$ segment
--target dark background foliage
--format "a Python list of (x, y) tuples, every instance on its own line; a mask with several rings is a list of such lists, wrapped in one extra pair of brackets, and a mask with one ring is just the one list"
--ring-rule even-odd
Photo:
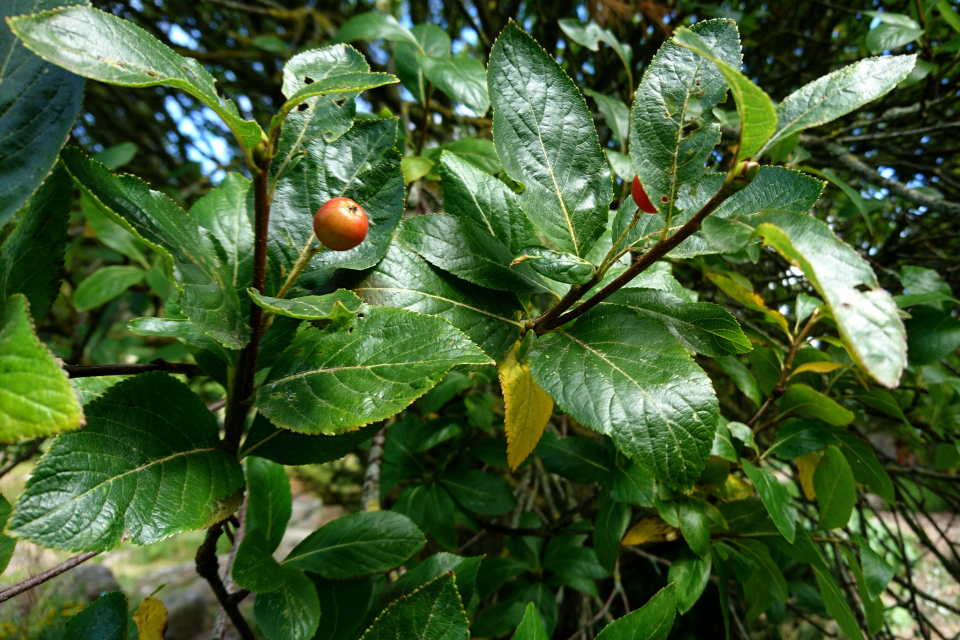
[[(867, 55), (866, 39), (878, 2), (775, 2), (752, 0), (736, 3), (642, 0), (575, 1), (571, 0), (411, 0), (403, 2), (264, 0), (149, 0), (92, 3), (136, 23), (180, 53), (201, 60), (216, 77), (221, 91), (237, 101), (243, 115), (265, 123), (283, 101), (280, 90), (283, 63), (294, 53), (329, 43), (342, 23), (354, 15), (376, 9), (389, 10), (409, 24), (429, 22), (444, 28), (459, 47), (484, 60), (499, 32), (513, 18), (560, 60), (579, 86), (630, 101), (624, 68), (609, 46), (594, 52), (566, 40), (556, 20), (566, 18), (594, 19), (633, 47), (633, 81), (638, 83), (649, 60), (676, 26), (714, 17), (735, 18), (743, 40), (745, 73), (777, 101), (806, 83)], [(865, 214), (838, 188), (829, 184), (814, 213), (869, 259), (883, 286), (899, 294), (898, 270), (905, 264), (934, 269), (956, 290), (960, 276), (960, 173), (957, 101), (958, 36), (942, 19), (930, 28), (923, 48), (910, 44), (903, 48), (930, 64), (928, 74), (826, 127), (810, 130), (800, 142), (810, 157), (793, 157), (799, 165), (831, 170), (864, 195)], [(189, 205), (205, 194), (226, 170), (245, 171), (242, 160), (217, 120), (190, 98), (169, 88), (130, 89), (88, 81), (86, 100), (71, 142), (92, 153), (133, 141), (137, 155), (123, 168)], [(40, 330), (70, 364), (116, 362), (143, 347), (122, 328), (128, 319), (162, 303), (146, 285), (137, 285), (131, 295), (83, 313), (57, 307)], [(650, 558), (624, 553), (619, 571), (631, 603), (643, 603), (663, 585), (676, 546), (648, 547)], [(812, 289), (775, 254), (764, 252), (759, 262), (739, 267), (773, 308)], [(436, 91), (426, 147), (465, 137), (490, 137), (491, 119), (467, 114)], [(904, 458), (886, 461), (904, 465), (898, 483), (911, 476), (906, 461), (931, 458), (936, 446), (953, 440), (923, 412), (910, 418), (913, 428), (897, 434)], [(398, 115), (411, 136), (417, 137), (424, 120), (423, 108), (396, 84), (366, 92), (360, 109), (376, 113), (385, 108)], [(105, 250), (81, 224), (73, 227), (66, 279), (71, 284), (101, 265), (122, 263), (123, 257)], [(711, 585), (694, 610), (676, 622), (672, 637), (721, 637), (724, 628), (715, 588)], [(953, 476), (922, 479), (928, 490), (909, 507), (915, 513), (928, 509), (925, 496), (936, 494), (940, 507), (960, 512)], [(430, 184), (416, 184), (407, 193), (410, 210), (442, 211), (442, 198)], [(394, 72), (388, 43), (354, 42), (370, 61), (372, 70)], [(722, 299), (709, 281), (700, 281), (700, 272), (677, 267), (674, 274), (704, 299)], [(954, 548), (937, 552), (947, 572), (960, 581), (960, 556)], [(910, 409), (922, 409), (932, 403), (904, 375), (904, 393), (912, 394)], [(562, 610), (556, 638), (577, 628), (576, 611)], [(752, 412), (722, 399), (724, 413), (744, 420)], [(915, 10), (914, 2), (884, 3), (883, 9), (904, 14)], [(615, 146), (603, 118), (596, 116), (602, 146)], [(493, 543), (472, 553), (498, 553), (499, 544)], [(625, 613), (620, 601), (610, 605), (615, 618)], [(959, 375), (955, 356), (942, 363)], [(920, 631), (931, 638), (930, 625), (921, 624)], [(735, 132), (724, 130), (732, 146)]]

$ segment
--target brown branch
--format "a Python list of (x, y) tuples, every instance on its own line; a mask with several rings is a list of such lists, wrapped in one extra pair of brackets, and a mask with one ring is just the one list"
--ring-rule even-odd
[(26, 580), (5, 590), (0, 593), (0, 603), (4, 602), (45, 582), (79, 565), (100, 553), (101, 552), (87, 552), (73, 557), (51, 569)]
[[(593, 286), (594, 282), (574, 287), (562, 301), (534, 321), (534, 325), (538, 334), (557, 327), (573, 320), (585, 313), (617, 291), (676, 247), (684, 240), (693, 235), (700, 227), (703, 220), (707, 217), (733, 192), (733, 188), (728, 181), (721, 188), (694, 217), (682, 226), (672, 235), (664, 239), (644, 254), (619, 276), (577, 308), (563, 314), (568, 309)], [(555, 312), (560, 307), (560, 313)]]
[(199, 547), (195, 558), (196, 570), (199, 575), (206, 579), (222, 607), (243, 640), (255, 640), (255, 635), (239, 610), (238, 605), (249, 592), (243, 590), (232, 593), (228, 592), (219, 574), (219, 564), (216, 552), (217, 542), (222, 532), (222, 525), (218, 524), (208, 529), (204, 542)]
[(0, 470), (0, 478), (1, 478), (14, 469), (19, 464), (29, 459), (38, 451), (44, 440), (44, 438), (39, 438), (31, 443), (25, 450), (18, 455)]
[(64, 369), (71, 378), (123, 375), (135, 375), (141, 373), (153, 371), (164, 371), (170, 373), (184, 374), (190, 377), (204, 374), (202, 368), (196, 365), (190, 364), (166, 362), (160, 358), (149, 363), (139, 364), (76, 365), (64, 365)]
[[(747, 426), (753, 427), (773, 402), (781, 396), (785, 391), (785, 385), (789, 377), (792, 367), (795, 358), (806, 337), (819, 317), (818, 311), (814, 311), (810, 318), (802, 330), (794, 339), (783, 366), (778, 380), (770, 394), (754, 416), (747, 422)], [(766, 424), (754, 429), (754, 433), (758, 433), (770, 425)]]
[[(233, 454), (237, 454), (245, 425), (257, 367), (259, 345), (263, 332), (263, 309), (255, 304), (250, 307), (250, 318), (251, 336), (250, 341), (239, 353), (233, 382), (229, 391), (224, 422), (224, 443), (228, 451)], [(269, 177), (269, 167), (272, 154), (268, 152), (257, 156), (254, 175), (255, 219), (254, 259), (252, 285), (259, 293), (263, 294), (265, 285), (267, 250), (267, 240), (270, 210)]]
[(955, 216), (960, 215), (960, 204), (951, 202), (925, 194), (909, 187), (902, 182), (881, 176), (876, 170), (852, 154), (844, 147), (834, 142), (812, 136), (800, 135), (801, 143), (808, 148), (822, 151), (836, 160), (843, 167), (871, 183), (888, 190), (891, 194), (905, 199), (919, 206), (948, 215)]

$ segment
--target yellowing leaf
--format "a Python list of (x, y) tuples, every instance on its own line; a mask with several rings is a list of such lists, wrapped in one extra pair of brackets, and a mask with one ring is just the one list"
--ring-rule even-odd
[(672, 526), (659, 517), (650, 517), (642, 519), (628, 531), (621, 541), (621, 546), (630, 546), (653, 542), (662, 542), (674, 540), (678, 537), (679, 529)]
[(813, 475), (819, 461), (819, 456), (813, 451), (795, 459), (798, 468), (800, 481), (804, 494), (808, 500), (813, 500), (817, 497), (813, 484)]
[(511, 470), (516, 470), (535, 448), (543, 433), (553, 410), (553, 401), (534, 381), (529, 369), (529, 364), (520, 361), (518, 357), (521, 341), (518, 341), (498, 365), (498, 373), (505, 402), (505, 426), (507, 441), (507, 460)]
[(834, 362), (808, 362), (795, 368), (791, 374), (791, 377), (805, 372), (825, 373), (829, 373), (837, 369), (845, 367), (846, 365)]
[(763, 314), (767, 322), (777, 325), (787, 336), (791, 336), (786, 318), (779, 312), (768, 308), (760, 295), (746, 288), (732, 279), (717, 273), (708, 273), (707, 277), (725, 294), (748, 308)]
[(137, 627), (139, 635), (139, 640), (163, 640), (168, 624), (168, 613), (162, 601), (153, 597), (147, 597), (141, 603), (133, 615), (133, 619)]

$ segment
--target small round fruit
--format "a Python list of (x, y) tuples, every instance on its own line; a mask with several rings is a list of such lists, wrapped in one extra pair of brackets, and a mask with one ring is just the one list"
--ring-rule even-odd
[(649, 198), (639, 180), (639, 176), (635, 176), (632, 185), (632, 195), (634, 200), (637, 205), (643, 212), (652, 214), (657, 213), (657, 209), (652, 204)]
[(318, 209), (313, 222), (313, 226), (316, 237), (325, 247), (335, 251), (347, 251), (362, 243), (368, 232), (368, 218), (363, 209), (355, 202), (349, 198), (337, 197), (326, 202)]

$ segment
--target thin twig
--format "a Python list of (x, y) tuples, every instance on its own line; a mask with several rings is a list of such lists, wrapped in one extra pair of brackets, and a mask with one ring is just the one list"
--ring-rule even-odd
[(173, 363), (158, 359), (149, 363), (139, 364), (74, 365), (64, 365), (64, 369), (71, 378), (123, 375), (135, 375), (141, 373), (153, 371), (164, 371), (170, 373), (184, 374), (190, 377), (204, 374), (202, 368), (194, 364)]
[(31, 443), (24, 451), (19, 454), (5, 466), (0, 471), (0, 478), (1, 478), (11, 471), (18, 465), (23, 462), (30, 459), (39, 449), (45, 438), (39, 438)]
[(578, 307), (568, 311), (578, 300), (597, 284), (596, 277), (585, 285), (577, 285), (556, 305), (533, 321), (534, 327), (539, 334), (571, 321), (585, 313), (617, 291), (663, 257), (699, 229), (703, 220), (707, 217), (733, 192), (733, 187), (726, 181), (721, 188), (707, 203), (702, 209), (672, 235), (658, 243), (643, 255), (614, 280)]
[(86, 552), (73, 557), (51, 569), (26, 580), (5, 590), (0, 593), (0, 603), (4, 602), (45, 582), (77, 566), (95, 556), (100, 554), (99, 550), (94, 552)]

